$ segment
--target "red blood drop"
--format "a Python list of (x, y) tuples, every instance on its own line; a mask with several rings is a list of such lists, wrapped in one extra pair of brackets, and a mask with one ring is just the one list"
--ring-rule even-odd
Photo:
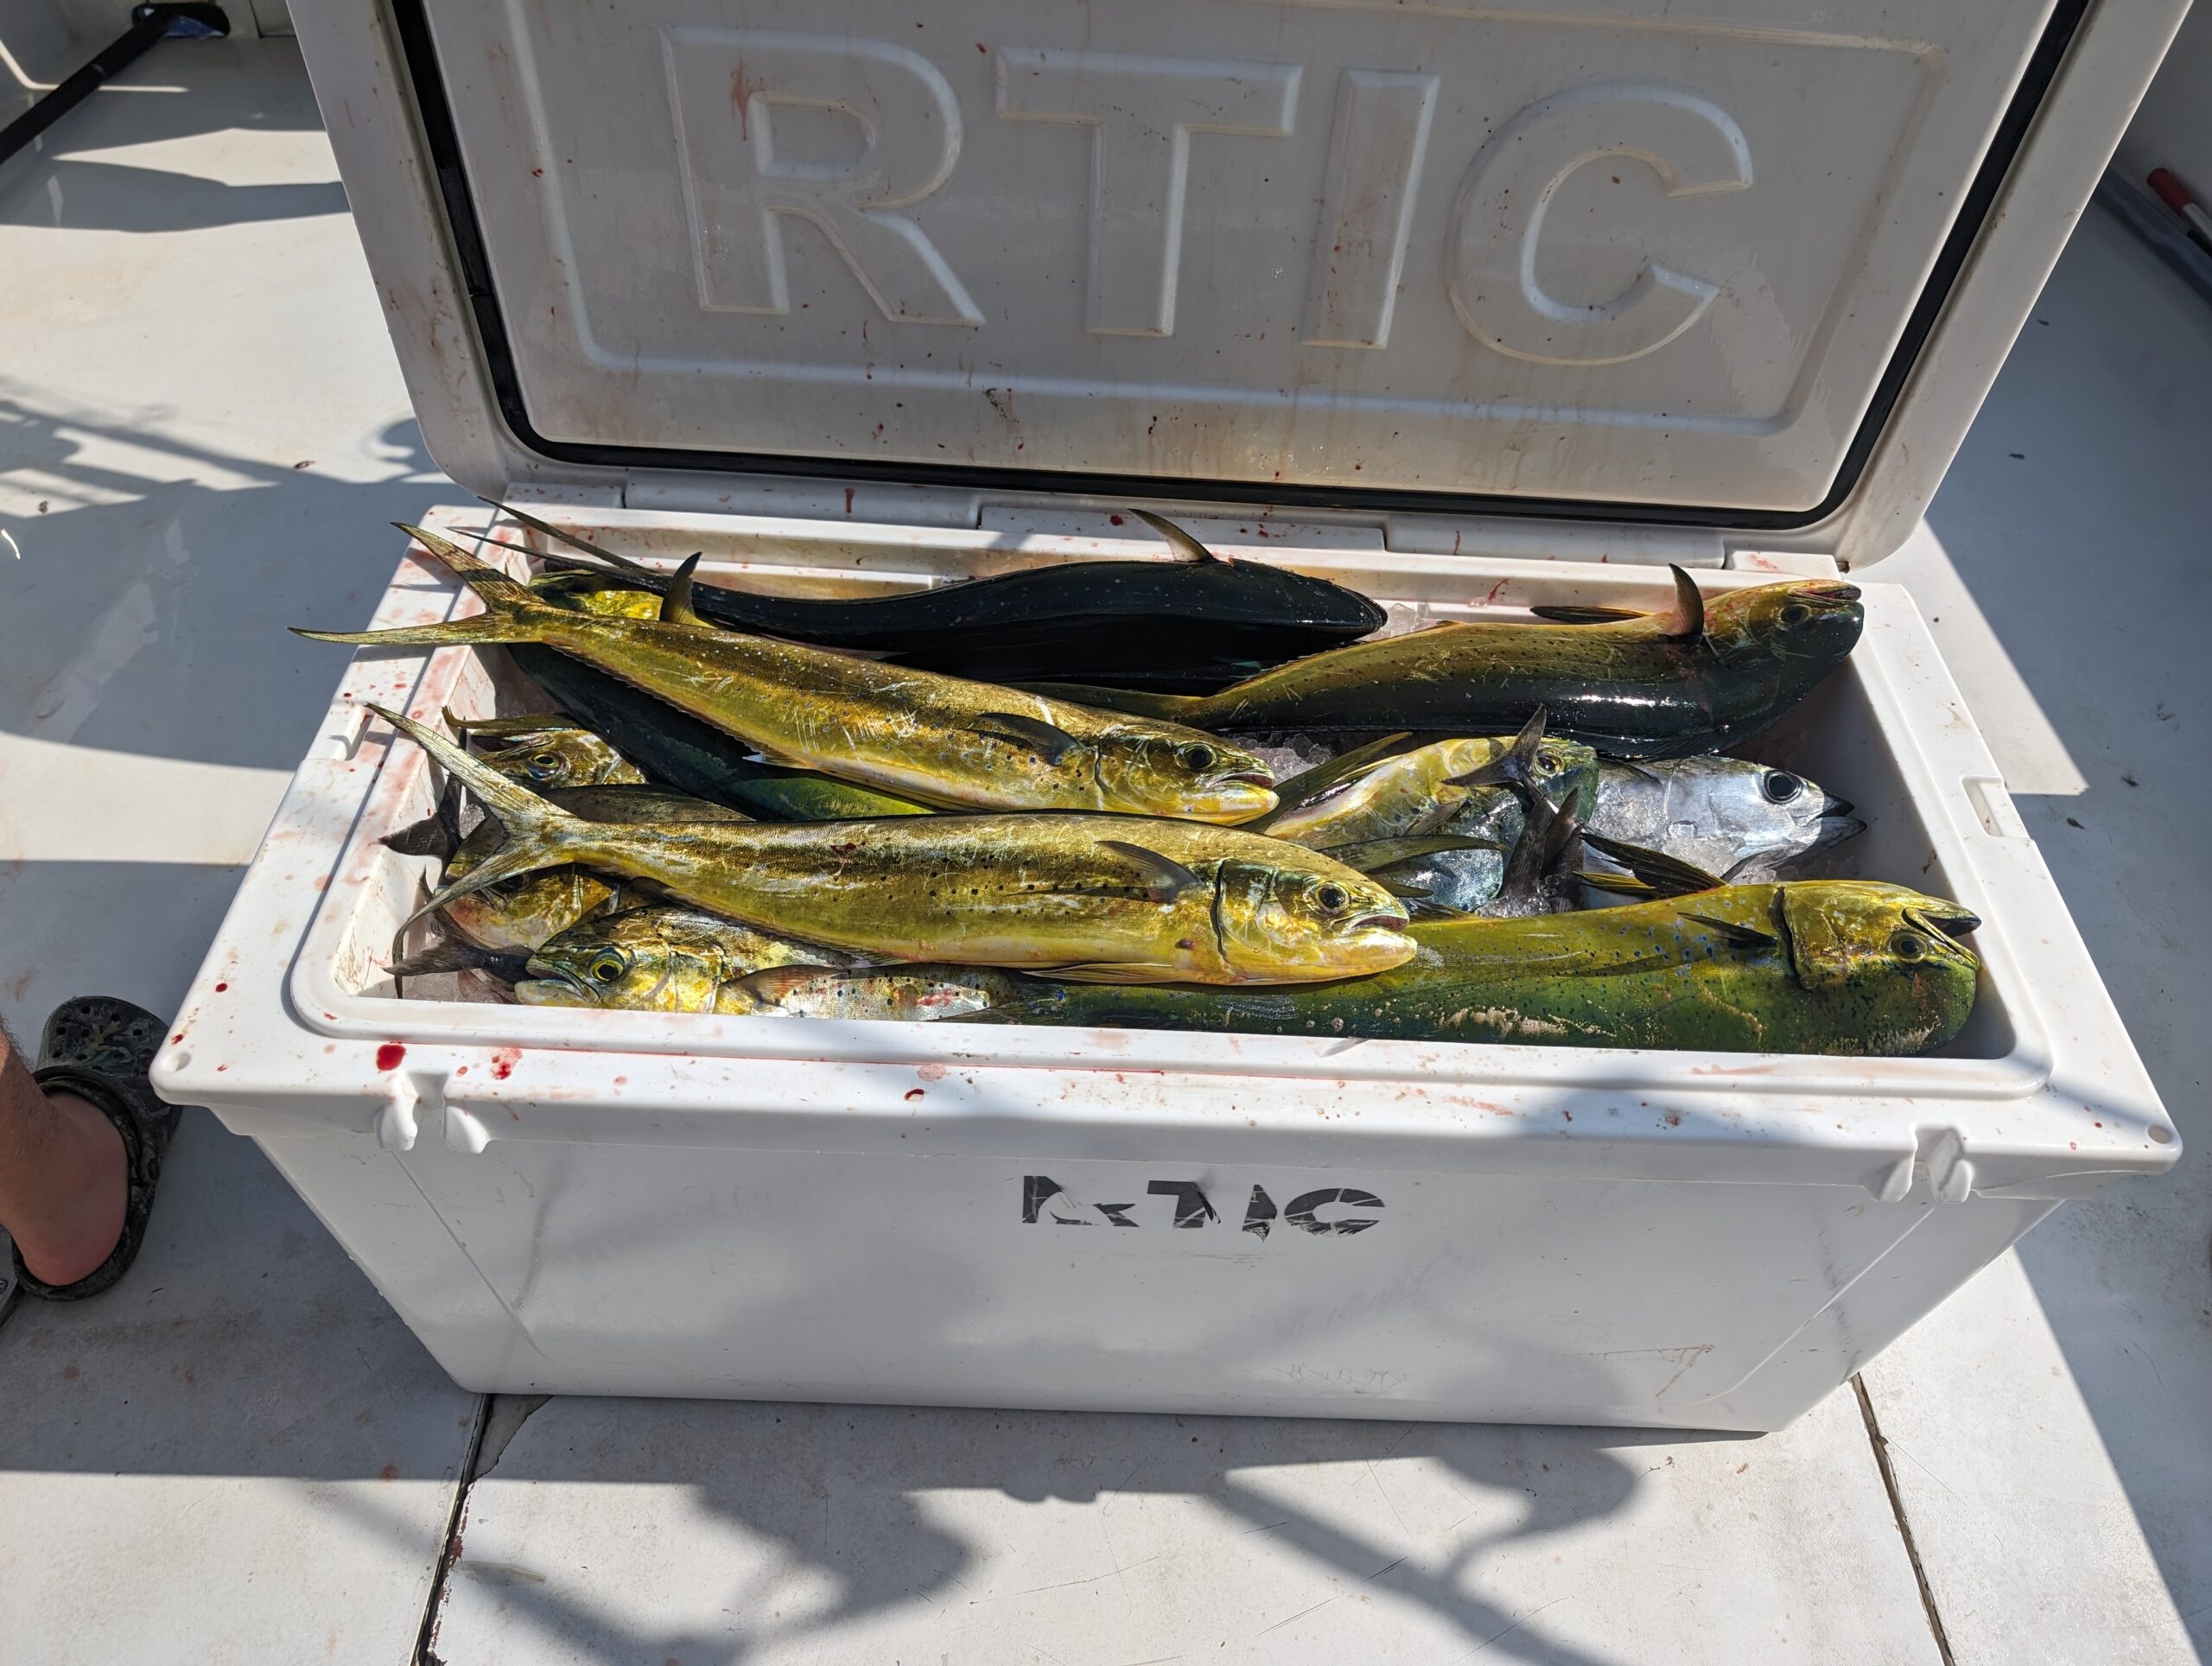
[(1109, 521), (1111, 525), (1117, 526), (1124, 525), (1124, 518), (1118, 514), (1109, 515)]
[(226, 982), (219, 982), (214, 987), (214, 992), (219, 993), (226, 992), (229, 987)]
[(376, 1057), (377, 1068), (383, 1071), (393, 1070), (399, 1066), (405, 1056), (405, 1047), (398, 1042), (388, 1042), (378, 1046)]

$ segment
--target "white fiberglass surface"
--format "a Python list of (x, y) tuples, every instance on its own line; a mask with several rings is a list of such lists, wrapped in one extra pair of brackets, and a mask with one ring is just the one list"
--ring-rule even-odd
[[(378, 773), (331, 891), (352, 906), (326, 905), (292, 973), (296, 1009), (326, 1014), (312, 1027), (356, 1037), (404, 1035), (598, 1051), (878, 1062), (986, 1058), (996, 1062), (1320, 1078), (1710, 1088), (1716, 1069), (1753, 1078), (1766, 1091), (1826, 1095), (2014, 1097), (2033, 1093), (2046, 1073), (2049, 1052), (2010, 944), (2005, 901), (1969, 847), (2003, 833), (1985, 823), (1967, 784), (1996, 804), (2004, 795), (1904, 593), (1868, 586), (1868, 632), (1852, 660), (1755, 750), (1800, 770), (1855, 804), (1869, 830), (1834, 852), (1826, 874), (1890, 879), (1961, 903), (1984, 921), (1972, 941), (1985, 966), (1974, 1018), (1942, 1054), (1913, 1060), (1518, 1047), (1475, 1044), (745, 1018), (538, 1008), (460, 1001), (397, 1000), (384, 974), (396, 927), (424, 897), (429, 862), (392, 854), (377, 841), (429, 810), (435, 773), (412, 745), (397, 743)], [(1667, 591), (1664, 569), (1549, 563), (1488, 563), (1292, 550), (1269, 556), (1358, 584), (1390, 606), (1396, 624), (1550, 602), (1656, 603)], [(706, 573), (734, 573), (740, 561), (851, 582), (851, 550), (777, 541), (754, 545), (713, 523), (624, 516), (590, 531), (648, 554), (707, 549)], [(430, 719), (448, 704), (465, 716), (515, 709), (515, 684), (500, 652), (454, 649), (430, 657), (410, 705)], [(900, 574), (878, 547), (875, 582), (908, 582), (960, 570), (958, 543), (978, 534), (915, 535)], [(418, 651), (385, 651), (396, 689), (426, 663)], [(1708, 590), (1769, 582), (1765, 574), (1704, 573)], [(369, 728), (370, 743), (388, 737), (380, 722)]]

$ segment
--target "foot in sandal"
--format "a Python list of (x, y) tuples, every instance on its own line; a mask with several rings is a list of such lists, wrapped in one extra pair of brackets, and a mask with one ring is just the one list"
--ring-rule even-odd
[(147, 1076), (165, 1027), (152, 1014), (118, 999), (93, 996), (67, 1001), (48, 1018), (36, 1069), (27, 1068), (10, 1041), (0, 1033), (0, 1222), (12, 1236), (16, 1289), (44, 1300), (73, 1301), (113, 1287), (137, 1257), (149, 1218), (164, 1156), (181, 1112), (154, 1097)]

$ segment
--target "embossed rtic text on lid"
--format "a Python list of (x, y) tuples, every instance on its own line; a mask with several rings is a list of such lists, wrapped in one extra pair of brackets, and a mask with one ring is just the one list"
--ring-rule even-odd
[(1816, 504), (1834, 476), (2037, 33), (2037, 12), (1968, 0), (1834, 0), (1815, 20), (1741, 0), (1693, 21), (1653, 0), (1581, 0), (1571, 14), (1157, 0), (894, 9), (884, 0), (750, 0), (735, 28), (685, 0), (602, 8), (547, 0), (530, 8), (433, 8), (431, 16), (531, 425), (551, 440), (876, 461), (1782, 508)]

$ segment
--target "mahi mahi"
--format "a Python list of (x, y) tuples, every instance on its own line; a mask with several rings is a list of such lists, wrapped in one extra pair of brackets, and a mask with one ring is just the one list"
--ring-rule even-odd
[(1046, 684), (1051, 693), (1218, 732), (1409, 730), (1473, 735), (1510, 731), (1540, 708), (1549, 711), (1554, 731), (1613, 757), (1666, 758), (1720, 749), (1762, 730), (1793, 708), (1851, 653), (1864, 625), (1859, 588), (1839, 580), (1791, 581), (1729, 591), (1707, 601), (1687, 574), (1676, 568), (1675, 606), (1658, 614), (1626, 614), (1617, 609), (1544, 608), (1536, 621), (1456, 621), (1337, 648), (1272, 669), (1210, 696), (1179, 697)]
[(1959, 905), (1885, 883), (1803, 881), (1725, 887), (1618, 908), (1507, 919), (1465, 919), (1413, 925), (1419, 957), (1376, 977), (1279, 989), (1075, 989), (1033, 982), (1029, 997), (975, 1016), (985, 1021), (1447, 1041), (1856, 1055), (1916, 1055), (1945, 1045), (1965, 1026), (1975, 998), (1979, 959), (1957, 938), (1979, 923)]
[(519, 874), (569, 863), (654, 884), (674, 897), (756, 927), (879, 958), (1021, 967), (1054, 977), (1100, 982), (1280, 982), (1355, 976), (1396, 965), (1413, 955), (1405, 909), (1385, 888), (1344, 863), (1285, 842), (1200, 823), (1094, 814), (966, 815), (795, 824), (677, 823), (621, 827), (577, 818), (489, 769), (444, 737), (393, 711), (370, 707), (461, 780), (505, 830), (501, 846), (463, 878), (436, 893), (417, 915)]
[(767, 761), (810, 768), (942, 807), (979, 810), (1109, 811), (1235, 824), (1274, 807), (1270, 773), (1256, 756), (1217, 738), (1182, 726), (1111, 714), (917, 669), (892, 667), (840, 652), (717, 629), (700, 622), (689, 604), (692, 561), (676, 575), (658, 621), (594, 616), (555, 606), (431, 531), (403, 527), (473, 588), (486, 609), (481, 615), (374, 633), (299, 633), (312, 639), (368, 645), (541, 643), (622, 679), (758, 747)]

